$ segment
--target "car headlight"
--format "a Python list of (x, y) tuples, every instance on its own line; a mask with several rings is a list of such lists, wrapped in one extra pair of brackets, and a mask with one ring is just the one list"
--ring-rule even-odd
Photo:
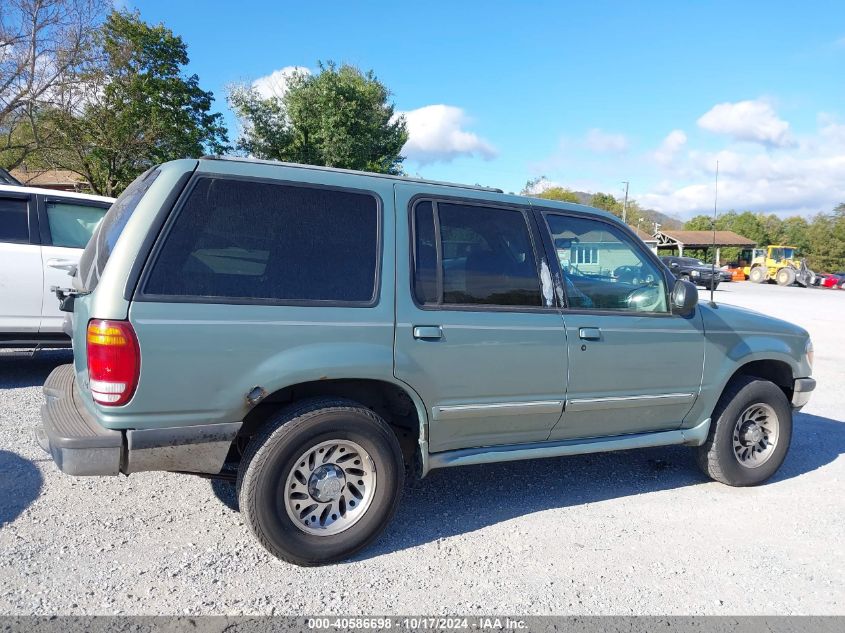
[(700, 276), (700, 272), (696, 270), (691, 271), (691, 277), (696, 277)]
[(808, 338), (805, 348), (805, 353), (808, 363), (812, 368), (814, 359), (814, 350), (813, 345), (811, 339)]

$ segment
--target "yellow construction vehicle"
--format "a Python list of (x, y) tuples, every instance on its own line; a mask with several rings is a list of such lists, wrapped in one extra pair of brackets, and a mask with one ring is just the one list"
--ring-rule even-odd
[(797, 260), (796, 255), (797, 248), (793, 246), (777, 245), (771, 245), (766, 248), (744, 249), (739, 256), (740, 264), (746, 277), (754, 283), (761, 283), (773, 281), (782, 286), (789, 286), (795, 283), (805, 287), (812, 285), (812, 280), (815, 274), (807, 268), (805, 259)]

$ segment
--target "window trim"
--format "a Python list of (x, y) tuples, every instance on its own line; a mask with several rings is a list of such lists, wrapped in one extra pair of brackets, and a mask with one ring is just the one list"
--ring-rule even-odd
[[(527, 203), (523, 205), (486, 199), (444, 195), (428, 192), (415, 194), (408, 202), (407, 210), (409, 249), (409, 271), (408, 288), (411, 299), (416, 308), (425, 311), (496, 312), (521, 313), (540, 313), (557, 312), (559, 308), (556, 295), (552, 305), (528, 306), (521, 306), (474, 304), (453, 304), (442, 303), (442, 252), (437, 202), (452, 203), (522, 212), (534, 255), (539, 294), (542, 302), (544, 298), (542, 284), (541, 267), (547, 256), (545, 247), (534, 220), (532, 206)], [(435, 233), (438, 272), (438, 303), (422, 304), (417, 301), (415, 284), (416, 280), (416, 231), (415, 212), (417, 204), (427, 201), (431, 202)]]
[[(64, 198), (59, 195), (52, 195), (38, 194), (36, 197), (36, 202), (40, 233), (41, 243), (44, 246), (55, 246), (52, 239), (52, 235), (49, 224), (49, 217), (47, 213), (47, 205), (51, 203), (70, 204), (77, 206), (84, 206), (102, 209), (106, 213), (112, 204), (110, 203), (82, 199), (70, 198)], [(56, 246), (62, 248), (84, 249), (84, 246), (80, 247), (64, 246)], [(96, 233), (96, 229), (91, 237)]]
[[(377, 191), (360, 188), (330, 185), (277, 178), (258, 177), (230, 174), (220, 174), (194, 171), (160, 229), (141, 271), (133, 297), (133, 301), (160, 303), (181, 303), (213, 305), (264, 305), (268, 306), (373, 308), (379, 305), (381, 298), (382, 271), (384, 251), (384, 203)], [(364, 301), (278, 299), (270, 298), (220, 297), (153, 294), (146, 292), (146, 285), (174, 225), (180, 216), (198, 183), (204, 179), (217, 179), (252, 183), (277, 185), (369, 195), (376, 203), (376, 263), (374, 274), (373, 294), (370, 300)]]
[(35, 208), (34, 194), (22, 192), (1, 191), (0, 198), (5, 198), (19, 200), (24, 200), (26, 207), (28, 235), (26, 239), (18, 240), (14, 240), (0, 239), (0, 244), (31, 245), (41, 245), (38, 217)]
[[(599, 316), (612, 316), (643, 317), (664, 318), (681, 316), (672, 312), (671, 305), (671, 288), (675, 281), (667, 277), (670, 272), (655, 253), (637, 243), (639, 239), (629, 228), (621, 223), (593, 214), (566, 209), (559, 209), (533, 204), (544, 245), (554, 256), (548, 258), (552, 260), (553, 274), (557, 277), (554, 284), (560, 287), (560, 293), (564, 300), (561, 310), (562, 314), (587, 314)], [(644, 255), (644, 259), (651, 261), (664, 279), (664, 288), (667, 308), (666, 312), (616, 310), (585, 308), (576, 308), (568, 306), (568, 298), (562, 283), (563, 275), (553, 242), (551, 229), (545, 217), (549, 214), (596, 221), (617, 229), (628, 238), (631, 247), (638, 253)]]

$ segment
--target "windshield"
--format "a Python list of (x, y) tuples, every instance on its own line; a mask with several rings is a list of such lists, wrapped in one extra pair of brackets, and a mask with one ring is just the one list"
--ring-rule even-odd
[(147, 171), (130, 184), (111, 206), (89, 242), (86, 246), (81, 257), (79, 267), (79, 277), (83, 291), (91, 291), (96, 287), (113, 249), (124, 228), (138, 204), (159, 174), (159, 169)]

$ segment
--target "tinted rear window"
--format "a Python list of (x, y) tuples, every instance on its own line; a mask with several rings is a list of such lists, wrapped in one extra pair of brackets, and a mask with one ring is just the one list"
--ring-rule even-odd
[(86, 247), (80, 259), (79, 274), (84, 289), (93, 290), (96, 286), (117, 241), (138, 204), (160, 173), (158, 169), (153, 169), (143, 174), (130, 184), (111, 206)]
[(308, 302), (323, 301), (368, 304), (375, 300), (378, 251), (378, 204), (371, 194), (272, 183), (216, 178), (201, 178), (196, 184), (167, 235), (144, 289), (145, 295), (231, 301)]

